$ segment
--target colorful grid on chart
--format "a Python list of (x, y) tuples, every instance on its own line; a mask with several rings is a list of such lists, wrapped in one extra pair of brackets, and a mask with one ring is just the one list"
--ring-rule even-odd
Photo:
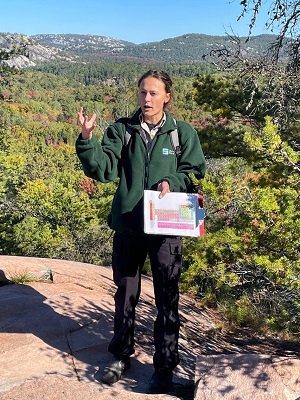
[(192, 205), (180, 204), (177, 209), (161, 208), (160, 209), (156, 208), (154, 203), (150, 199), (149, 203), (150, 215), (150, 221), (157, 224), (158, 228), (183, 229), (194, 229), (195, 213), (194, 209)]

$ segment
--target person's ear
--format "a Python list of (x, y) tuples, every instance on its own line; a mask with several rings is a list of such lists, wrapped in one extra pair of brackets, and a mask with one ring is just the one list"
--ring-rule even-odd
[(171, 94), (169, 93), (167, 93), (164, 103), (166, 104), (170, 101), (171, 97)]

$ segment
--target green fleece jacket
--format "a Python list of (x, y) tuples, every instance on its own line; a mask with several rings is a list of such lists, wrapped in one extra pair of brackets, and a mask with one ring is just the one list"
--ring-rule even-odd
[[(159, 182), (166, 181), (170, 184), (170, 192), (186, 192), (190, 182), (189, 174), (193, 174), (198, 178), (203, 178), (206, 170), (206, 163), (197, 133), (188, 123), (181, 121), (175, 122), (172, 116), (166, 112), (166, 121), (154, 138), (149, 153), (142, 134), (139, 117), (142, 110), (138, 110), (131, 118), (122, 118), (108, 127), (100, 144), (95, 134), (91, 139), (84, 140), (80, 134), (76, 142), (76, 152), (82, 164), (85, 174), (89, 177), (104, 183), (113, 181), (119, 177), (119, 184), (113, 200), (111, 212), (108, 217), (108, 224), (113, 230), (124, 233), (143, 234), (143, 189), (156, 190)], [(169, 132), (176, 128), (176, 122), (179, 133), (179, 138), (181, 149), (181, 155), (177, 158), (173, 150)], [(126, 125), (130, 126), (131, 136), (129, 143), (125, 145)]]

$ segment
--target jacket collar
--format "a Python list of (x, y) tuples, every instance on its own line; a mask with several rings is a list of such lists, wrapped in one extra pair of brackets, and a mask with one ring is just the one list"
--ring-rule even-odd
[[(176, 124), (173, 118), (169, 113), (165, 111), (166, 119), (165, 123), (163, 125), (160, 130), (160, 133), (166, 133), (176, 128)], [(128, 123), (128, 125), (134, 129), (139, 130), (140, 130), (141, 126), (140, 117), (141, 111), (140, 107), (133, 115), (130, 119)]]

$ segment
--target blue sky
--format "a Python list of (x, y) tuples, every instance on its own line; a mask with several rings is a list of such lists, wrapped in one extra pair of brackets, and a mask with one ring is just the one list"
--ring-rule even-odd
[[(111, 37), (137, 43), (157, 41), (182, 35), (188, 33), (201, 33), (211, 35), (224, 35), (233, 31), (240, 36), (246, 36), (248, 32), (249, 16), (237, 22), (237, 18), (241, 11), (240, 0), (159, 0), (145, 1), (123, 0), (17, 0), (1, 1), (0, 26), (0, 32), (19, 33), (27, 35), (57, 33), (92, 34)], [(261, 11), (257, 25), (252, 34), (271, 33), (265, 30), (266, 14), (271, 1), (265, 0), (264, 10)]]

